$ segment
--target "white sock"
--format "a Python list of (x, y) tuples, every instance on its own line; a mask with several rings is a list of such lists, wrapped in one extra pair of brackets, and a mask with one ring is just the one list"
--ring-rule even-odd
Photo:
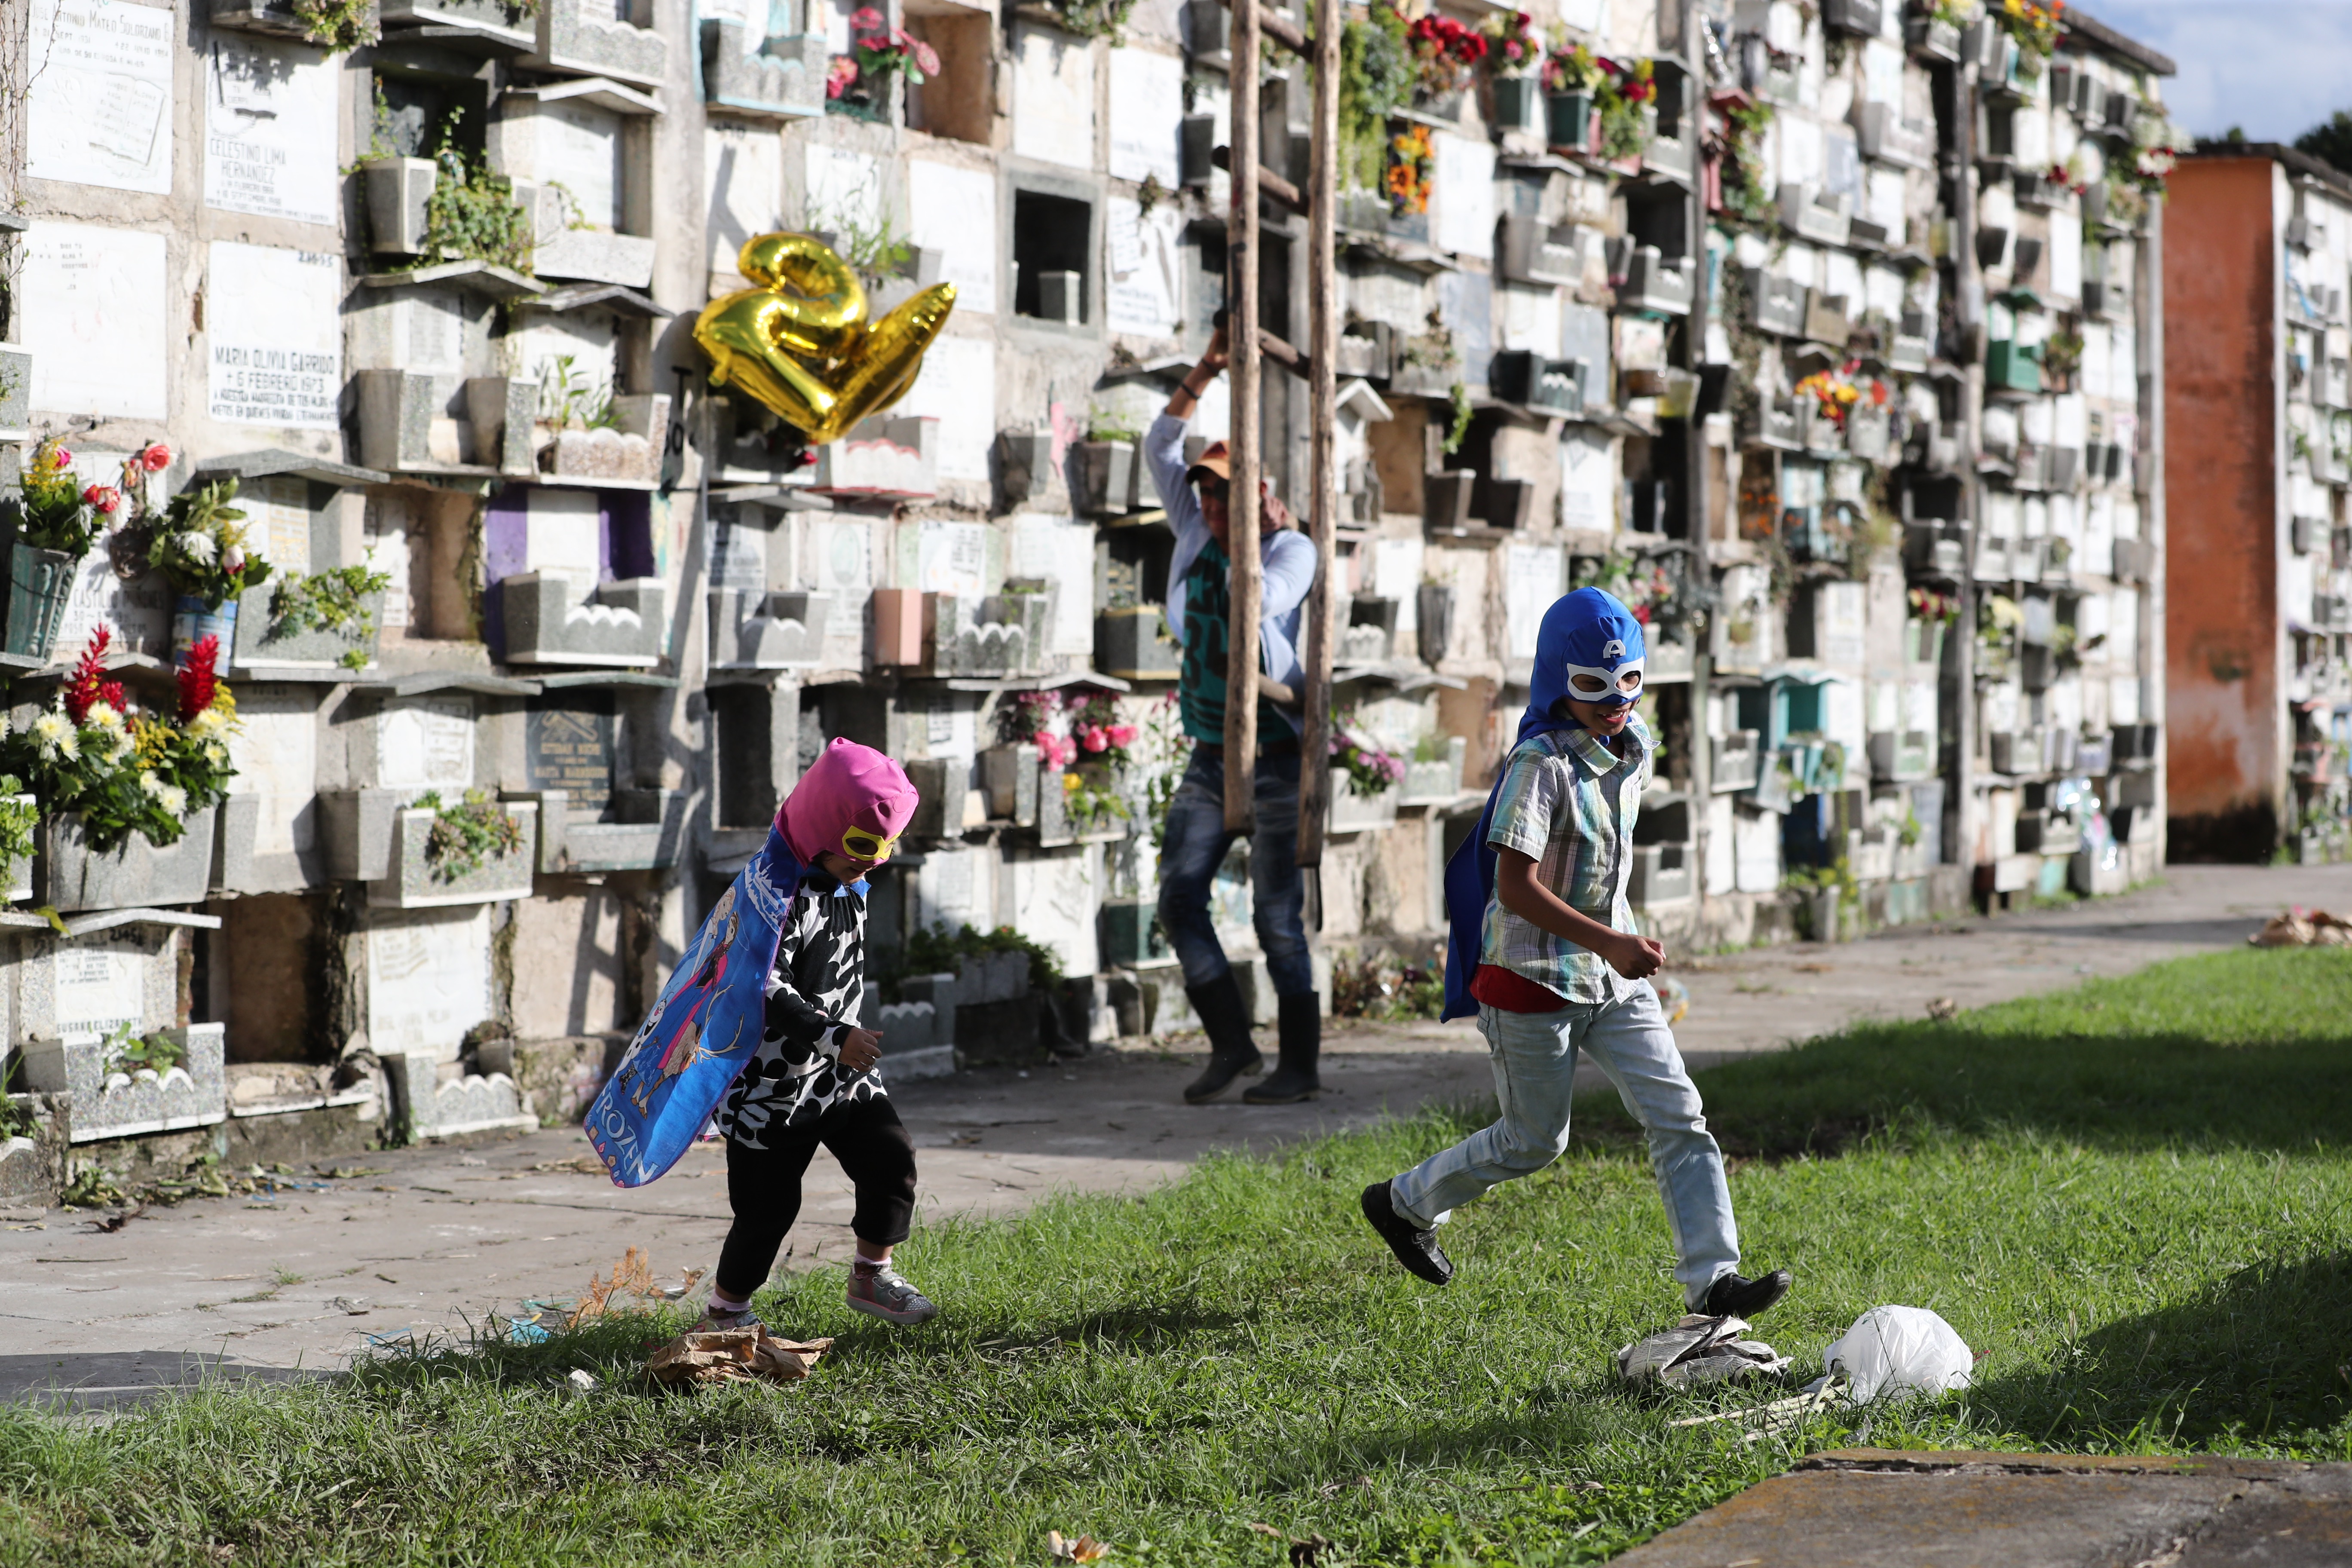
[(730, 1300), (714, 1289), (709, 1299), (709, 1309), (715, 1312), (730, 1314), (739, 1313), (748, 1310), (751, 1304), (748, 1300)]

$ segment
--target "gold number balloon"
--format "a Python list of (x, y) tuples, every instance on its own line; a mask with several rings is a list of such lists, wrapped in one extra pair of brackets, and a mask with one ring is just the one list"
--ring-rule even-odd
[(808, 234), (776, 233), (753, 237), (740, 248), (739, 270), (760, 286), (715, 300), (699, 314), (693, 334), (713, 359), (712, 384), (738, 385), (818, 445), (837, 439), (863, 419), (893, 405), (912, 385), (922, 357), (952, 310), (956, 292), (950, 283), (929, 287), (875, 323), (866, 321), (867, 300), (855, 274), (834, 251)]

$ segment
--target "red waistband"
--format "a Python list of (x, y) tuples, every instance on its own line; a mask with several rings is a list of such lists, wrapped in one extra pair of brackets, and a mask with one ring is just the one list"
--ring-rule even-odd
[(1569, 1005), (1568, 1000), (1543, 984), (1502, 966), (1481, 963), (1475, 974), (1469, 990), (1475, 1000), (1502, 1011), (1525, 1014), (1552, 1013)]

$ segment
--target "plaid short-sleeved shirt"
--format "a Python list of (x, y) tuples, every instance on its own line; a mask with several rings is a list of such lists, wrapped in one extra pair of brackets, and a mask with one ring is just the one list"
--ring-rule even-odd
[[(1487, 837), (1488, 845), (1522, 852), (1538, 861), (1537, 879), (1578, 911), (1627, 933), (1637, 930), (1625, 893), (1633, 827), (1652, 765), (1653, 749), (1647, 731), (1636, 718), (1623, 731), (1622, 755), (1603, 740), (1579, 728), (1534, 736), (1516, 747), (1507, 762)], [(1493, 896), (1485, 913), (1481, 962), (1505, 967), (1557, 992), (1568, 1003), (1606, 1003), (1629, 994), (1643, 983), (1627, 980), (1591, 951), (1555, 936), (1512, 912)]]

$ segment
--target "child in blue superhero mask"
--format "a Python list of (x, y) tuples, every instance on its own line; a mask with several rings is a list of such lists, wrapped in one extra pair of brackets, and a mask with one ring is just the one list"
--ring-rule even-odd
[(1653, 770), (1654, 743), (1633, 709), (1644, 684), (1644, 629), (1620, 601), (1594, 587), (1559, 599), (1541, 622), (1529, 707), (1478, 827), (1447, 868), (1446, 891), (1452, 925), (1444, 1016), (1475, 1013), (1491, 1051), (1502, 1115), (1495, 1124), (1361, 1194), (1364, 1215), (1412, 1273), (1442, 1285), (1453, 1270), (1433, 1233), (1454, 1209), (1506, 1181), (1540, 1170), (1565, 1151), (1577, 1058), (1588, 1052), (1644, 1127), (1678, 1255), (1677, 1276), (1690, 1311), (1749, 1318), (1777, 1301), (1792, 1282), (1785, 1269), (1752, 1280), (1738, 1274), (1739, 1249), (1722, 1157), (1648, 979), (1664, 962), (1661, 944), (1638, 933), (1624, 890), (1640, 799)]

